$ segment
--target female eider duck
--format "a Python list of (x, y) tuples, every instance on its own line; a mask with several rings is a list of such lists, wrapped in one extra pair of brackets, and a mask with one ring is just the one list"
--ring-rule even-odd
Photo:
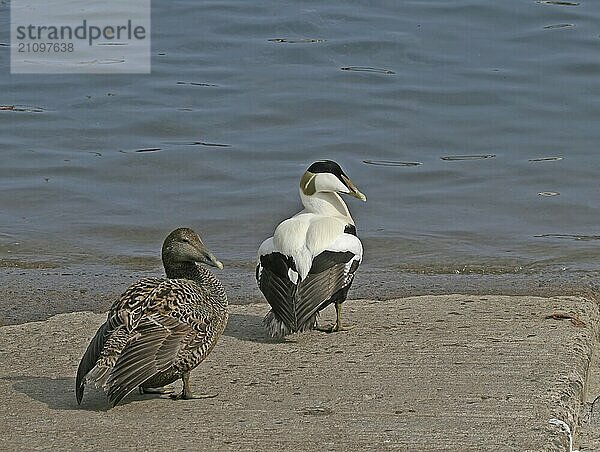
[(263, 322), (272, 336), (281, 337), (292, 333), (317, 328), (317, 313), (334, 302), (338, 320), (327, 332), (344, 330), (341, 319), (341, 306), (346, 298), (363, 253), (362, 242), (356, 237), (356, 228), (347, 206), (339, 194), (343, 192), (366, 202), (366, 197), (355, 186), (337, 163), (330, 160), (313, 162), (301, 178), (299, 191), (304, 210), (278, 225), (272, 237), (264, 241), (259, 248), (256, 275), (258, 285), (271, 307)]
[(99, 329), (89, 345), (79, 365), (76, 380), (76, 396), (78, 403), (82, 401), (85, 383), (91, 383), (105, 390), (113, 406), (139, 386), (140, 391), (153, 392), (151, 388), (160, 388), (181, 378), (183, 382), (183, 392), (173, 398), (189, 399), (193, 397), (189, 381), (189, 373), (208, 356), (225, 328), (228, 319), (227, 298), (222, 284), (209, 270), (199, 264), (205, 264), (222, 269), (223, 265), (206, 247), (198, 235), (189, 228), (179, 228), (170, 233), (165, 240), (162, 249), (162, 259), (167, 278), (146, 278), (130, 286), (111, 307), (107, 320)]

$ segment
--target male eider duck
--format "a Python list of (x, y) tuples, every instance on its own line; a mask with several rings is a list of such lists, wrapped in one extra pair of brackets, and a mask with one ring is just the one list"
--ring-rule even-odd
[(91, 383), (106, 391), (110, 403), (114, 406), (129, 393), (139, 387), (141, 391), (152, 392), (152, 388), (160, 388), (181, 378), (183, 382), (183, 392), (173, 398), (189, 399), (193, 397), (189, 381), (189, 373), (208, 356), (225, 328), (228, 319), (227, 298), (222, 284), (209, 270), (199, 264), (205, 264), (222, 269), (223, 265), (210, 251), (195, 232), (187, 228), (180, 228), (171, 232), (165, 240), (162, 249), (162, 259), (167, 278), (146, 278), (130, 286), (114, 303), (109, 311), (107, 320), (99, 329), (89, 345), (79, 365), (76, 380), (76, 396), (78, 403), (82, 401), (85, 383)]
[(330, 160), (316, 161), (309, 167), (300, 180), (299, 192), (304, 210), (278, 225), (272, 237), (264, 241), (259, 248), (256, 275), (258, 285), (271, 307), (263, 322), (272, 336), (282, 337), (292, 333), (317, 328), (317, 313), (334, 302), (336, 307), (337, 321), (327, 332), (342, 331), (341, 305), (345, 301), (356, 271), (362, 259), (363, 250), (361, 242), (356, 235), (356, 228), (347, 206), (339, 194), (347, 194), (366, 202), (366, 196), (360, 192), (336, 162)]

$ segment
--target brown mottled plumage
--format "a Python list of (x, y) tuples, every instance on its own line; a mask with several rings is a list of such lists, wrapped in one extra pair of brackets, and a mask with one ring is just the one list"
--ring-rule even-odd
[(146, 278), (130, 286), (111, 307), (107, 320), (99, 329), (89, 345), (79, 365), (76, 381), (76, 393), (78, 404), (82, 401), (85, 383), (92, 383), (106, 391), (110, 402), (114, 405), (136, 388), (158, 388), (182, 378), (184, 385), (180, 398), (193, 398), (189, 382), (189, 372), (196, 367), (207, 357), (225, 328), (228, 317), (226, 293), (219, 280), (207, 269), (197, 263), (202, 263), (222, 268), (221, 262), (206, 248), (197, 234), (189, 228), (179, 228), (169, 234), (163, 245), (162, 258), (167, 278)]

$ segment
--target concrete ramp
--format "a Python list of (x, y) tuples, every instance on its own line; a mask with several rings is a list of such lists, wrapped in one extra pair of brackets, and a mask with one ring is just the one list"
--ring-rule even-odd
[[(56, 315), (45, 321), (0, 327), (0, 391), (4, 408), (0, 411), (0, 450), (227, 450), (270, 451), (290, 450), (531, 451), (568, 451), (568, 433), (548, 421), (555, 417), (574, 430), (575, 445), (583, 450), (600, 450), (585, 402), (595, 398), (586, 392), (591, 360), (597, 340), (599, 316), (597, 303), (578, 297), (527, 297), (447, 295), (405, 298), (380, 302), (355, 300), (344, 303), (346, 321), (357, 326), (351, 331), (333, 334), (315, 332), (291, 336), (284, 343), (267, 338), (260, 321), (269, 308), (263, 304), (230, 307), (231, 316), (229, 326), (211, 356), (191, 374), (195, 392), (217, 395), (213, 398), (184, 401), (133, 394), (111, 409), (102, 392), (87, 387), (82, 407), (75, 403), (74, 374), (89, 340), (106, 316), (83, 312)], [(333, 318), (332, 309), (320, 319), (324, 325)]]

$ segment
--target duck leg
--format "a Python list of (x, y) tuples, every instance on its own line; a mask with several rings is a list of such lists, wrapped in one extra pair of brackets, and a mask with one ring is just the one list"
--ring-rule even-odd
[(348, 331), (354, 328), (355, 328), (356, 325), (350, 325), (344, 326), (343, 327), (341, 318), (342, 308), (342, 302), (337, 302), (335, 303), (336, 311), (336, 322), (334, 326), (332, 328), (330, 332)]
[(342, 323), (341, 317), (342, 307), (342, 302), (335, 302), (336, 314), (336, 323), (328, 328), (316, 328), (320, 331), (323, 331), (329, 333), (344, 331), (348, 331), (356, 327), (353, 325), (343, 326)]
[(196, 399), (200, 399), (213, 398), (218, 396), (218, 393), (210, 394), (203, 394), (195, 396), (193, 394), (189, 380), (189, 372), (182, 372), (181, 377), (183, 384), (183, 388), (181, 394), (174, 394), (170, 397), (175, 400), (184, 399), (182, 400)]

